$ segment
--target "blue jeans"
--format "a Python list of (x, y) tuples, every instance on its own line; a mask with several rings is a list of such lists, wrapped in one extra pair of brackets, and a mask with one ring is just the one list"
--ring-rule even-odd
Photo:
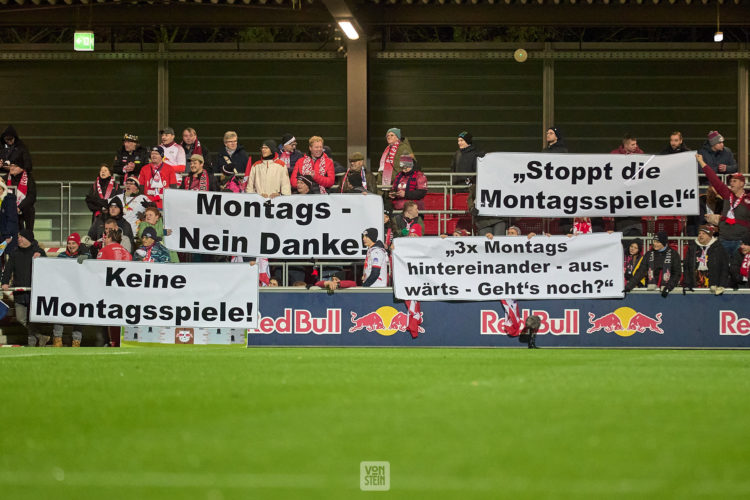
[(721, 239), (720, 242), (727, 251), (730, 258), (737, 250), (741, 244), (741, 240), (725, 240)]

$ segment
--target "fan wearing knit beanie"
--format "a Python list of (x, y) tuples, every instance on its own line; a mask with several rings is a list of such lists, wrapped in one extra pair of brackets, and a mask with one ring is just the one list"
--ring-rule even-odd
[[(451, 171), (457, 173), (476, 173), (477, 167), (477, 158), (483, 157), (485, 153), (479, 150), (474, 143), (473, 135), (467, 131), (463, 131), (458, 134), (457, 142), (459, 148), (454, 154), (451, 166)], [(453, 185), (465, 185), (469, 186), (473, 184), (476, 178), (473, 176), (469, 177), (453, 177)]]
[(405, 156), (416, 157), (408, 140), (402, 133), (401, 129), (394, 127), (387, 130), (385, 137), (387, 145), (382, 154), (379, 163), (377, 178), (377, 185), (391, 185), (395, 177), (401, 170), (399, 159)]
[[(702, 156), (705, 163), (718, 174), (738, 172), (738, 168), (736, 160), (732, 152), (724, 143), (724, 138), (718, 131), (714, 130), (708, 133), (707, 138), (697, 153)], [(705, 184), (705, 179), (700, 183)]]
[(567, 145), (565, 143), (562, 133), (559, 128), (553, 126), (548, 128), (546, 134), (546, 146), (542, 152), (557, 153), (567, 153), (568, 151)]
[(679, 282), (682, 274), (681, 259), (678, 252), (671, 248), (668, 244), (668, 235), (661, 230), (656, 236), (652, 243), (652, 248), (644, 256), (642, 264), (634, 273), (632, 278), (628, 282), (624, 291), (628, 292), (637, 286), (645, 277), (648, 289), (656, 289), (661, 290), (661, 295), (666, 298)]

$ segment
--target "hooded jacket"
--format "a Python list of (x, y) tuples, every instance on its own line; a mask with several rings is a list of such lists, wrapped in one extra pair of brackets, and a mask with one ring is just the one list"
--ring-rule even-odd
[[(26, 248), (17, 247), (11, 254), (2, 274), (2, 285), (9, 284), (12, 278), (14, 287), (30, 287), (31, 283), (33, 259), (34, 253), (40, 253), (41, 257), (46, 257), (46, 253), (38, 244), (37, 240), (32, 240), (30, 246)], [(28, 305), (30, 302), (30, 292), (14, 292), (14, 299), (16, 303)]]
[[(11, 125), (9, 125), (0, 137), (0, 158), (2, 162), (9, 161), (23, 167), (29, 174), (32, 170), (32, 161), (29, 153), (23, 141), (19, 138), (15, 128)], [(11, 136), (15, 138), (14, 144), (10, 146), (4, 142), (4, 137)]]
[(107, 219), (112, 218), (116, 220), (119, 228), (122, 229), (123, 237), (128, 239), (130, 244), (131, 249), (135, 248), (134, 243), (134, 236), (130, 222), (125, 219), (123, 215), (123, 207), (121, 199), (118, 197), (113, 197), (107, 206), (114, 204), (120, 207), (120, 213), (118, 216), (114, 217), (108, 215), (97, 217), (87, 233), (92, 240), (97, 241), (101, 239), (104, 233), (104, 226)]

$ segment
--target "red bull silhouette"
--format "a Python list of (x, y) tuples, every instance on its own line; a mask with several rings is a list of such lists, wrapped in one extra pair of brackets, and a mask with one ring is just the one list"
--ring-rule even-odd
[(619, 317), (612, 312), (605, 315), (600, 318), (596, 318), (595, 314), (589, 312), (589, 321), (592, 327), (587, 330), (588, 334), (603, 330), (608, 333), (614, 332), (616, 330), (624, 330), (622, 323)]
[(408, 327), (408, 323), (409, 319), (407, 314), (403, 312), (398, 312), (391, 320), (390, 324), (388, 328), (392, 330), (397, 330), (400, 332), (406, 332)]
[(657, 313), (655, 318), (652, 318), (639, 312), (638, 311), (631, 319), (629, 323), (628, 329), (638, 331), (636, 332), (643, 333), (648, 329), (660, 334), (665, 333), (658, 325), (662, 323), (662, 313)]
[(351, 314), (351, 320), (353, 325), (349, 330), (350, 333), (356, 332), (365, 329), (369, 332), (381, 329), (385, 329), (382, 318), (375, 312), (371, 312), (358, 318), (356, 313), (352, 311)]

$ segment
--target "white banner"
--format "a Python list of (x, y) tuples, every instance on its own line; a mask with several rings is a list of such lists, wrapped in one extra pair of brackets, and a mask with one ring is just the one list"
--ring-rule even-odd
[(621, 244), (621, 233), (596, 233), (574, 237), (558, 236), (538, 236), (528, 239), (524, 236), (487, 238), (483, 237), (451, 237), (443, 239), (437, 237), (401, 238), (394, 239), (393, 266), (394, 292), (398, 299), (428, 301), (459, 300), (486, 301), (512, 298), (520, 299), (623, 298), (623, 250)]
[(258, 267), (242, 264), (197, 263), (193, 264), (169, 264), (100, 260), (91, 260), (78, 264), (76, 260), (39, 258), (34, 260), (33, 269), (30, 315), (32, 321), (50, 323), (121, 326), (127, 325), (156, 326), (172, 325), (176, 326), (222, 328), (244, 328), (257, 327), (258, 311)]
[(490, 153), (478, 159), (477, 199), (476, 206), (480, 215), (526, 217), (622, 216), (695, 215), (699, 213), (697, 178), (697, 167), (694, 151), (660, 156), (644, 155), (517, 153)]
[(350, 194), (281, 196), (270, 200), (255, 194), (244, 194), (188, 191), (171, 189), (165, 191), (164, 204), (165, 228), (172, 229), (171, 235), (165, 237), (165, 245), (170, 249), (183, 252), (293, 259), (325, 258), (330, 259), (364, 259), (366, 252), (361, 240), (362, 231), (372, 227), (383, 229), (383, 199), (375, 195)]

